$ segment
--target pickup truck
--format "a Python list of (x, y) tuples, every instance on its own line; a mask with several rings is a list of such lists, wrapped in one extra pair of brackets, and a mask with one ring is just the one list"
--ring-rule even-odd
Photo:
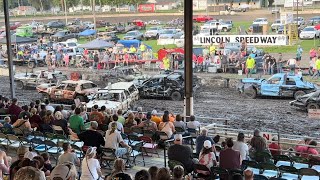
[(213, 21), (210, 21), (206, 22), (202, 27), (201, 25), (201, 30), (206, 29), (214, 29), (212, 28), (219, 30), (217, 31), (222, 31), (226, 32), (231, 30), (232, 29), (232, 25), (230, 24), (225, 23), (223, 22)]
[(264, 96), (285, 97), (292, 97), (296, 99), (306, 94), (313, 92), (317, 90), (317, 86), (312, 83), (303, 80), (302, 76), (298, 75), (293, 75), (285, 73), (277, 73), (272, 76), (268, 79), (263, 79), (245, 78), (241, 80), (237, 88), (239, 92), (244, 94), (247, 98), (255, 98), (258, 96)]

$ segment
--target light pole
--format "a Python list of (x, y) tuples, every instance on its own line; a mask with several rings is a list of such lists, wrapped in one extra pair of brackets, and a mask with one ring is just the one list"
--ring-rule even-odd
[(66, 26), (68, 22), (67, 15), (67, 5), (66, 0), (64, 0), (64, 10), (65, 18)]

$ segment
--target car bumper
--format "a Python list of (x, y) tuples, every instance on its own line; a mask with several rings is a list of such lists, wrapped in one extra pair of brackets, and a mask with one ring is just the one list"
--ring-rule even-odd
[(314, 39), (315, 37), (315, 35), (300, 35), (300, 39)]
[(154, 38), (158, 36), (156, 35), (151, 34), (153, 35), (150, 34), (145, 34), (144, 37), (147, 38)]
[(289, 102), (290, 106), (292, 106), (300, 109), (304, 109), (305, 111), (306, 107), (305, 104), (300, 102), (296, 100)]

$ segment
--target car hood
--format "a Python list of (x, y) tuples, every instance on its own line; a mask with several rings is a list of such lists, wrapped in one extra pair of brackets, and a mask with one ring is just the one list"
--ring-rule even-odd
[(318, 96), (319, 98), (319, 94), (320, 92), (319, 91), (315, 91), (315, 92), (310, 93), (299, 97), (296, 101), (300, 102), (305, 103), (310, 99), (312, 99), (316, 100), (317, 98)]
[(261, 84), (263, 80), (264, 80), (266, 79), (262, 79), (250, 78), (245, 78), (240, 81), (243, 83), (252, 83)]
[(19, 73), (14, 75), (14, 79), (30, 79), (30, 75), (32, 75), (32, 73)]
[(122, 38), (128, 38), (128, 39), (137, 37), (135, 36), (125, 36)]
[(158, 33), (158, 31), (156, 30), (149, 30), (145, 32), (146, 34), (151, 33)]
[(299, 34), (314, 34), (316, 32), (314, 31), (303, 31)]
[[(304, 81), (302, 87), (304, 88), (317, 89), (319, 88), (314, 84), (310, 82)], [(300, 85), (299, 87), (301, 87)]]
[(87, 108), (91, 108), (95, 105), (98, 105), (99, 107), (104, 106), (108, 109), (117, 109), (118, 107), (122, 103), (114, 101), (102, 100), (92, 100), (90, 101), (86, 104)]
[(161, 34), (160, 37), (173, 37), (175, 35), (173, 34)]

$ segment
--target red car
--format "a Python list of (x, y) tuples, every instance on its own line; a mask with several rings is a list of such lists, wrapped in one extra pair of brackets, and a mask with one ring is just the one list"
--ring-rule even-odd
[(320, 30), (320, 24), (316, 24), (318, 25), (315, 25), (315, 29), (318, 30)]
[(200, 23), (205, 22), (212, 20), (213, 20), (213, 18), (209, 16), (198, 15), (200, 16), (193, 17), (193, 21), (198, 22)]

